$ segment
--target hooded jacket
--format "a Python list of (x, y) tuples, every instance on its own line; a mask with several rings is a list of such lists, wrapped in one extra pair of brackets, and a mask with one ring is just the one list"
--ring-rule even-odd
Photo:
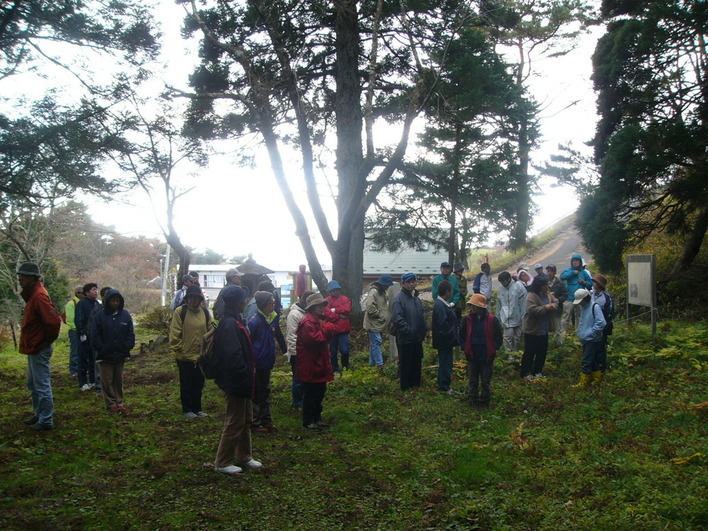
[(496, 310), (496, 314), (502, 325), (506, 328), (513, 328), (521, 326), (526, 312), (526, 299), (528, 294), (522, 282), (512, 280), (507, 287), (500, 285), (497, 297)]
[(602, 340), (604, 330), (607, 324), (600, 306), (596, 303), (591, 301), (589, 304), (582, 308), (580, 319), (577, 331), (577, 335), (581, 343), (594, 342), (598, 342)]
[[(124, 299), (118, 290), (112, 289), (106, 293), (105, 299), (106, 303), (95, 315), (92, 321), (90, 337), (92, 349), (96, 351), (96, 360), (116, 361), (130, 357), (130, 351), (135, 347), (135, 336), (132, 318), (129, 312), (124, 309)], [(112, 296), (119, 296), (120, 304), (117, 311), (113, 311), (108, 303)]]
[(22, 290), (20, 295), (26, 303), (22, 322), (19, 349), (19, 353), (31, 355), (38, 353), (51, 345), (54, 340), (58, 337), (61, 325), (61, 318), (52, 304), (49, 296), (41, 281), (38, 280), (33, 286)]
[(296, 363), (296, 372), (298, 381), (305, 383), (324, 383), (333, 381), (334, 377), (330, 359), (329, 340), (336, 335), (335, 325), (330, 322), (324, 322), (308, 311), (297, 326)]
[(422, 304), (418, 296), (417, 290), (410, 292), (403, 288), (393, 301), (391, 323), (398, 341), (401, 344), (407, 344), (421, 342), (424, 340), (427, 334), (427, 325)]
[(169, 332), (169, 345), (177, 360), (196, 362), (200, 354), (202, 339), (208, 330), (208, 325), (211, 321), (207, 311), (200, 306), (193, 308), (186, 304), (186, 312), (182, 321), (182, 307), (177, 307), (173, 314)]
[(219, 376), (214, 379), (217, 386), (228, 395), (244, 398), (253, 398), (255, 386), (255, 367), (252, 346), (247, 328), (241, 323), (239, 315), (231, 308), (226, 306), (221, 320), (214, 336), (213, 355), (218, 357), (222, 369)]
[(363, 324), (363, 328), (372, 332), (382, 333), (386, 331), (389, 325), (391, 317), (388, 290), (384, 290), (375, 283), (371, 285), (366, 298)]
[(325, 319), (329, 322), (333, 323), (337, 334), (347, 333), (351, 331), (351, 326), (349, 317), (351, 313), (351, 302), (349, 298), (341, 294), (336, 296), (330, 295), (324, 299), (329, 303), (325, 310)]
[[(563, 271), (560, 276), (560, 279), (566, 282), (568, 294), (568, 301), (573, 301), (576, 290), (582, 288), (588, 289), (590, 291), (592, 288), (592, 280), (589, 273), (581, 266), (578, 268), (572, 268), (572, 260), (578, 260), (582, 263), (582, 257), (578, 253), (571, 256), (571, 266)], [(580, 283), (581, 278), (586, 283), (584, 285)]]

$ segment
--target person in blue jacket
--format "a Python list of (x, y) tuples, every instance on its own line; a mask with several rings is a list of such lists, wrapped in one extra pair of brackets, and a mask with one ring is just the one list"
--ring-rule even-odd
[(452, 375), (453, 359), (453, 350), (457, 343), (457, 317), (455, 311), (455, 304), (451, 302), (452, 296), (452, 286), (450, 282), (443, 280), (438, 286), (438, 297), (434, 303), (432, 319), (432, 328), (433, 346), (438, 352), (438, 368), (437, 387), (439, 391), (450, 392)]
[(600, 348), (604, 330), (607, 324), (600, 305), (593, 301), (591, 293), (586, 289), (578, 289), (575, 293), (575, 305), (582, 308), (580, 320), (576, 332), (583, 348), (582, 367), (580, 382), (573, 387), (585, 388), (592, 383), (600, 383), (602, 377), (600, 353)]
[(560, 279), (566, 282), (567, 291), (568, 293), (567, 298), (563, 305), (563, 314), (561, 320), (561, 330), (560, 341), (564, 339), (572, 315), (574, 315), (574, 323), (577, 331), (580, 315), (580, 308), (577, 304), (573, 305), (575, 298), (575, 292), (579, 289), (592, 290), (592, 280), (590, 275), (583, 267), (583, 261), (581, 255), (575, 253), (571, 258), (571, 262), (570, 267), (564, 270), (560, 275)]
[(130, 351), (135, 347), (135, 336), (132, 318), (129, 312), (124, 309), (124, 299), (118, 290), (112, 288), (106, 294), (104, 307), (96, 313), (91, 324), (90, 340), (92, 348), (96, 353), (102, 385), (101, 390), (106, 406), (109, 411), (122, 413), (126, 411), (123, 396), (123, 376), (125, 360), (130, 357)]

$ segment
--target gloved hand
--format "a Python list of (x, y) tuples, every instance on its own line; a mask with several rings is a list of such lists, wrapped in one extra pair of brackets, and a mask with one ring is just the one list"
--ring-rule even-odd
[(80, 338), (80, 342), (82, 343), (86, 342), (87, 338), (87, 336), (85, 335), (81, 335)]

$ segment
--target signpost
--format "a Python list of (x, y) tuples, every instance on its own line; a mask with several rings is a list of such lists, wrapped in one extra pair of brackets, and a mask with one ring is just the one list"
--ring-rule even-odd
[(630, 311), (629, 304), (640, 306), (649, 307), (651, 310), (651, 315), (652, 335), (656, 335), (656, 316), (657, 312), (656, 301), (656, 264), (655, 255), (627, 255), (627, 314), (628, 322), (631, 322)]

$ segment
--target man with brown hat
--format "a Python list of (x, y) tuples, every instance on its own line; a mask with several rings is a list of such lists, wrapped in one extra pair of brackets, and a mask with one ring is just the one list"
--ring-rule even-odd
[(17, 272), (19, 283), (22, 289), (20, 294), (26, 304), (21, 329), (19, 352), (27, 355), (28, 363), (27, 385), (31, 395), (34, 415), (25, 422), (33, 429), (40, 431), (52, 429), (54, 408), (53, 395), (51, 386), (50, 361), (53, 351), (52, 343), (58, 338), (61, 325), (61, 319), (41, 281), (41, 275), (37, 264), (30, 262), (22, 263)]
[[(488, 407), (491, 397), (491, 381), (493, 370), (493, 365), (496, 352), (502, 345), (503, 339), (501, 324), (494, 314), (487, 311), (488, 300), (483, 294), (474, 293), (467, 302), (470, 312), (463, 320), (459, 334), (459, 340), (467, 360), (467, 369), (469, 380), (469, 402), (474, 407)], [(478, 391), (481, 378), (481, 395)]]

